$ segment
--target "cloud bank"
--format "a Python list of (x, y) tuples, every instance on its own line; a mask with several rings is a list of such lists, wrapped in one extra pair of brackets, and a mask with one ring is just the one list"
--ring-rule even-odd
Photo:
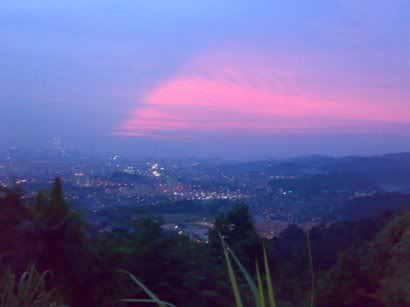
[(340, 67), (333, 67), (313, 54), (283, 55), (250, 50), (233, 46), (209, 51), (188, 61), (173, 75), (166, 79), (148, 92), (143, 101), (115, 131), (117, 135), (133, 137), (191, 137), (197, 133), (218, 134), (242, 134), (257, 135), (285, 133), (367, 133), (376, 131), (385, 132), (396, 132), (410, 126), (410, 109), (405, 101), (398, 99), (394, 101), (388, 100), (391, 90), (382, 86), (377, 88), (370, 86), (379, 80), (369, 77), (365, 80), (357, 79), (353, 76), (347, 79)]

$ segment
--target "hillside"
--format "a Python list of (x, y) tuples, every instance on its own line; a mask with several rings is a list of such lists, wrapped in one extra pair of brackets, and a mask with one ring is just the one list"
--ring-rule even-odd
[(410, 210), (405, 213), (396, 217), (387, 224), (375, 238), (374, 240), (360, 247), (355, 247), (345, 251), (339, 259), (338, 263), (334, 269), (329, 273), (328, 279), (324, 284), (319, 301), (321, 302), (320, 306), (398, 306), (410, 306), (410, 264), (409, 260), (410, 254)]

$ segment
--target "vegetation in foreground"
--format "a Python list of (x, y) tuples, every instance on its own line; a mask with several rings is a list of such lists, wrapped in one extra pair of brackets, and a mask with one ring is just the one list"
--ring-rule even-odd
[[(137, 300), (143, 305), (154, 299), (141, 289), (142, 285), (163, 302), (169, 302), (177, 306), (231, 306), (238, 303), (237, 292), (241, 294), (241, 305), (246, 306), (260, 305), (271, 303), (270, 292), (274, 293), (276, 306), (310, 306), (315, 292), (315, 306), (408, 306), (410, 302), (410, 264), (408, 260), (410, 248), (410, 212), (395, 216), (384, 226), (387, 217), (376, 221), (365, 221), (336, 223), (329, 227), (317, 226), (310, 231), (311, 258), (307, 248), (305, 231), (291, 225), (279, 237), (272, 240), (262, 240), (257, 234), (246, 205), (239, 205), (226, 214), (218, 217), (209, 235), (209, 245), (191, 241), (186, 237), (164, 233), (161, 229), (161, 218), (145, 217), (135, 221), (133, 232), (99, 233), (90, 228), (65, 202), (60, 180), (56, 179), (52, 189), (22, 203), (22, 191), (2, 191), (0, 201), (0, 267), (3, 279), (9, 280), (7, 288), (2, 282), (1, 295), (2, 303), (6, 298), (22, 299), (28, 291), (18, 292), (17, 280), (26, 280), (33, 268), (24, 273), (33, 263), (39, 272), (53, 271), (52, 279), (40, 273), (36, 273), (43, 281), (36, 299), (51, 299), (46, 305), (64, 303), (71, 306), (111, 306), (120, 300), (126, 298)], [(119, 273), (117, 269), (122, 269), (137, 277), (141, 284), (138, 288), (130, 282), (127, 275)], [(230, 269), (226, 267), (227, 259), (231, 260)], [(312, 293), (312, 284), (317, 284), (317, 289)], [(235, 280), (234, 292), (232, 286), (233, 275)], [(263, 243), (266, 247), (266, 254), (262, 250)], [(14, 277), (14, 287), (11, 282), (10, 276)], [(250, 279), (256, 284), (249, 287)], [(316, 274), (312, 279), (312, 266)], [(262, 300), (261, 288), (266, 301)], [(222, 245), (219, 234), (224, 238)]]

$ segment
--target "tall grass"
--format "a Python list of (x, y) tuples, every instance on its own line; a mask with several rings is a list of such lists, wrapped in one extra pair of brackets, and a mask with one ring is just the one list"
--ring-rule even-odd
[(39, 273), (33, 264), (19, 279), (10, 270), (6, 270), (2, 275), (0, 282), (0, 307), (26, 307), (63, 306), (56, 301), (58, 301), (55, 289), (49, 290), (46, 289), (46, 278), (51, 272), (47, 272)]
[[(232, 264), (231, 257), (246, 281), (254, 296), (254, 302), (256, 307), (276, 307), (276, 305), (269, 266), (265, 246), (263, 247), (264, 263), (264, 271), (266, 279), (266, 284), (263, 283), (262, 275), (259, 269), (258, 263), (256, 261), (256, 273), (257, 285), (253, 278), (243, 266), (235, 254), (230, 248), (221, 236), (220, 238), (222, 243), (229, 277), (234, 295), (236, 307), (241, 307), (243, 306), (241, 293), (240, 292), (237, 281), (237, 277), (235, 273), (234, 267)], [(267, 291), (268, 297), (265, 296), (265, 286)]]
[[(231, 259), (234, 262), (246, 281), (247, 285), (253, 293), (255, 307), (276, 307), (276, 302), (272, 282), (268, 259), (265, 246), (263, 246), (263, 253), (264, 275), (266, 281), (264, 285), (261, 272), (257, 261), (255, 264), (257, 284), (247, 270), (243, 266), (232, 250), (225, 241), (221, 235), (220, 237), (223, 248), (227, 269), (231, 285), (234, 295), (235, 303), (236, 307), (243, 307), (242, 296), (239, 288), (236, 274)], [(306, 232), (307, 249), (309, 261), (311, 280), (311, 284), (310, 307), (314, 307), (315, 287), (315, 279), (309, 232)], [(267, 295), (264, 293), (266, 289)]]

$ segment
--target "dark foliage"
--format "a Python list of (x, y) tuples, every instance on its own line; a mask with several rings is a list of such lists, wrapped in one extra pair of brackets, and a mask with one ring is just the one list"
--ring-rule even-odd
[[(233, 302), (224, 262), (219, 234), (223, 237), (250, 272), (254, 272), (255, 261), (260, 260), (263, 242), (256, 232), (247, 205), (239, 204), (215, 219), (215, 225), (209, 234), (209, 244), (193, 242), (184, 236), (164, 232), (161, 227), (164, 221), (159, 217), (147, 216), (135, 221), (131, 231), (97, 232), (91, 231), (78, 215), (71, 210), (64, 197), (61, 182), (57, 177), (51, 191), (39, 193), (34, 199), (26, 199), (21, 190), (0, 190), (0, 259), (1, 269), (10, 268), (19, 274), (33, 262), (40, 271), (53, 270), (53, 284), (65, 302), (71, 306), (108, 306), (122, 298), (147, 298), (145, 294), (116, 270), (126, 270), (136, 276), (160, 298), (180, 306), (230, 306)], [(406, 306), (410, 303), (408, 287), (404, 286), (409, 284), (409, 239), (410, 221), (409, 214), (395, 218), (385, 226), (387, 217), (377, 220), (362, 220), (317, 226), (310, 230), (310, 240), (318, 286), (317, 297), (318, 306)], [(305, 231), (292, 224), (277, 238), (266, 242), (276, 297), (287, 306), (304, 306), (308, 303), (311, 287), (306, 237)], [(243, 289), (243, 281), (239, 279), (239, 287)]]
[(357, 245), (343, 252), (336, 265), (322, 282), (322, 287), (319, 300), (320, 306), (409, 306), (410, 302), (410, 220), (410, 212), (396, 217), (384, 227), (372, 241), (362, 245)]
[(339, 214), (350, 219), (369, 218), (375, 218), (382, 214), (386, 212), (390, 212), (400, 210), (410, 210), (410, 194), (396, 193), (381, 193), (366, 197), (353, 199), (346, 204), (339, 210)]

